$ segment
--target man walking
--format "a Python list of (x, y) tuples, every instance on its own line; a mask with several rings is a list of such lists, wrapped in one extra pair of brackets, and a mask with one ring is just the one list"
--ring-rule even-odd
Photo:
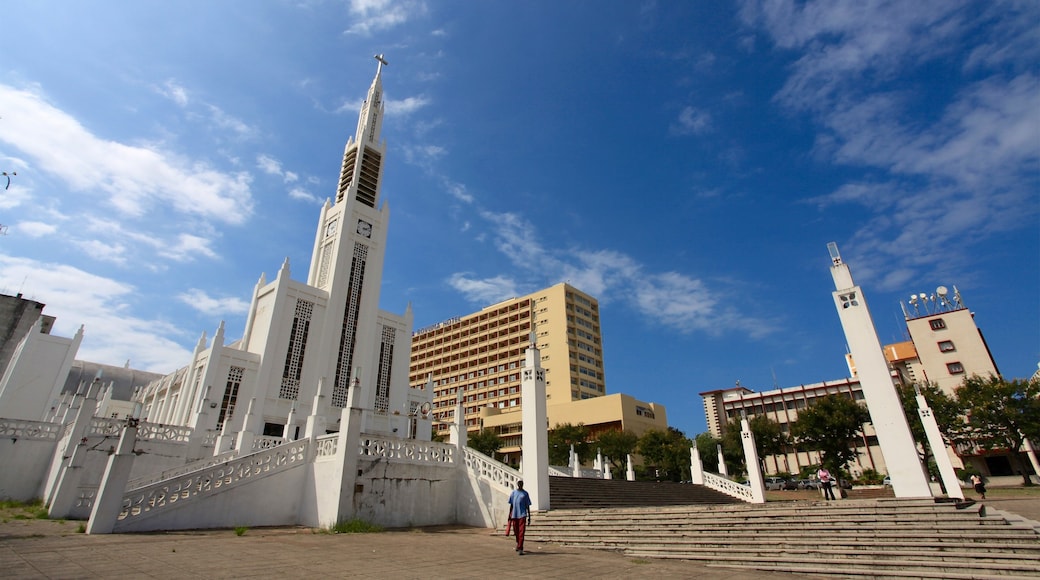
[(516, 539), (516, 546), (515, 550), (520, 555), (524, 555), (524, 540), (526, 525), (530, 523), (531, 513), (530, 515), (531, 500), (529, 495), (523, 488), (523, 480), (517, 481), (517, 489), (510, 494), (508, 501), (510, 507), (508, 518)]

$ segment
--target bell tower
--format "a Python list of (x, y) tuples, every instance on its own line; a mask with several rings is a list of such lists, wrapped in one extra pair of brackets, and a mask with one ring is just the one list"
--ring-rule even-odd
[(384, 104), (381, 78), (382, 68), (388, 64), (382, 55), (376, 55), (377, 71), (361, 109), (355, 135), (346, 144), (334, 203), (327, 200), (320, 213), (307, 284), (328, 292), (328, 309), (322, 330), (320, 355), (328, 360), (319, 361), (318, 367), (326, 378), (328, 401), (335, 407), (346, 407), (348, 388), (356, 374), (362, 389), (370, 385), (375, 369), (359, 369), (363, 362), (373, 360), (373, 345), (379, 345), (377, 314), (389, 214), (388, 208), (380, 203), (380, 188), (386, 144), (380, 141)]

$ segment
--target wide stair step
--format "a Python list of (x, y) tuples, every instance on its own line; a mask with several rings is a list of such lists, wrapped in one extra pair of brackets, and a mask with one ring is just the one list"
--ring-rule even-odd
[(620, 507), (701, 505), (740, 504), (741, 501), (725, 494), (702, 486), (672, 482), (634, 481), (560, 477), (549, 477), (551, 505), (552, 509), (604, 508)]
[(713, 566), (825, 576), (860, 578), (1040, 578), (1040, 535), (1032, 527), (990, 514), (980, 505), (925, 500), (879, 499), (830, 502), (773, 502), (763, 505), (734, 504), (567, 509), (553, 509), (538, 515), (527, 533), (530, 540), (624, 552), (634, 557), (682, 559)]

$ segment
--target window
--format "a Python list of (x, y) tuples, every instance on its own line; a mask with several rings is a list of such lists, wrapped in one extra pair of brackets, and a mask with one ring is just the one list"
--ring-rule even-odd
[(946, 324), (942, 318), (937, 318), (929, 321), (931, 329), (934, 330), (941, 330), (946, 328)]
[(941, 352), (952, 352), (956, 350), (954, 345), (952, 341), (947, 340), (938, 342), (938, 347)]
[(948, 371), (952, 374), (962, 374), (966, 371), (963, 366), (960, 362), (952, 362), (947, 364)]

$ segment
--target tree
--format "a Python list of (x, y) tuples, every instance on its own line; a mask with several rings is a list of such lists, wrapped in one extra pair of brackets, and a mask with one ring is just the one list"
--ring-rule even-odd
[(600, 451), (609, 459), (615, 473), (620, 473), (622, 469), (627, 468), (626, 455), (634, 453), (637, 448), (639, 437), (629, 431), (615, 429), (611, 429), (600, 433), (596, 445)]
[(1040, 380), (1013, 380), (1009, 382), (995, 375), (984, 378), (974, 375), (965, 380), (963, 385), (955, 390), (956, 399), (966, 410), (970, 441), (983, 449), (1007, 449), (1011, 458), (1018, 463), (1025, 485), (1033, 485), (1020, 452), (1025, 439), (1040, 442)]
[(717, 447), (722, 441), (716, 438), (709, 432), (705, 432), (696, 436), (695, 440), (695, 444), (701, 459), (704, 470), (719, 473), (718, 460)]
[(503, 447), (504, 443), (497, 433), (490, 429), (483, 429), (467, 438), (467, 446), (494, 459), (494, 454)]
[[(962, 441), (963, 435), (963, 407), (955, 398), (948, 395), (936, 384), (931, 382), (918, 386), (940, 428), (946, 444), (954, 445)], [(918, 411), (917, 394), (914, 385), (903, 385), (898, 388), (906, 418), (913, 437), (918, 447), (918, 454), (922, 464), (929, 465), (929, 460), (933, 458), (933, 452), (928, 445), (927, 436)]]
[(548, 442), (549, 464), (558, 466), (569, 465), (570, 446), (573, 444), (580, 461), (585, 463), (589, 458), (588, 432), (584, 424), (573, 425), (568, 422), (557, 426), (548, 432)]
[(843, 473), (846, 465), (857, 457), (858, 453), (853, 447), (853, 442), (861, 439), (863, 432), (863, 425), (870, 420), (868, 409), (845, 394), (834, 394), (815, 399), (807, 408), (799, 411), (797, 419), (792, 425), (791, 432), (792, 436), (800, 446), (820, 451), (822, 465), (837, 473)]
[[(755, 439), (756, 449), (760, 459), (770, 455), (783, 454), (790, 443), (788, 436), (781, 430), (780, 424), (764, 415), (756, 415), (749, 420), (749, 427)], [(741, 435), (742, 427), (740, 418), (734, 418), (727, 424), (722, 440), (724, 457), (728, 467), (733, 466), (731, 473), (735, 473), (746, 470), (745, 460)]]
[(669, 479), (673, 481), (680, 481), (689, 471), (689, 457), (692, 441), (685, 436), (681, 431), (670, 426), (666, 431), (652, 430), (645, 432), (639, 440), (638, 449), (644, 460), (646, 466), (656, 468), (655, 477), (659, 479)]

